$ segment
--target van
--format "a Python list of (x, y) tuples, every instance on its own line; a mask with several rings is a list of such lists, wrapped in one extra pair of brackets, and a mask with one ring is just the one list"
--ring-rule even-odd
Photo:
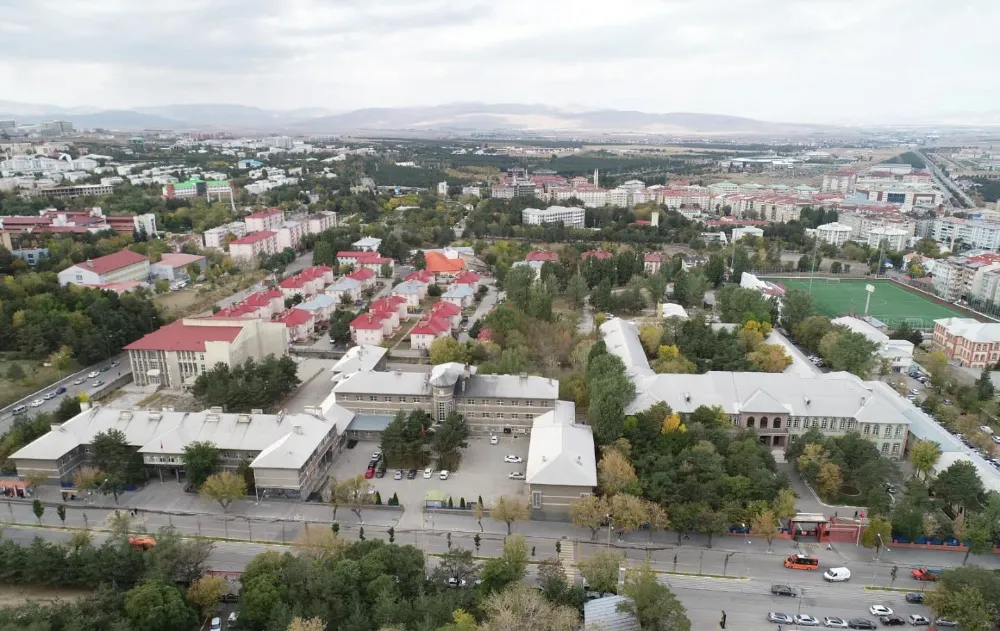
[(845, 567), (841, 567), (837, 568), (832, 568), (828, 570), (823, 574), (823, 578), (829, 582), (845, 582), (849, 580), (851, 576), (851, 573), (849, 569)]
[(818, 558), (813, 556), (797, 554), (793, 554), (784, 560), (784, 566), (789, 569), (812, 570), (818, 570)]
[(27, 409), (26, 406), (22, 405), (18, 405), (13, 408), (12, 413), (15, 414), (20, 414), (25, 413)]

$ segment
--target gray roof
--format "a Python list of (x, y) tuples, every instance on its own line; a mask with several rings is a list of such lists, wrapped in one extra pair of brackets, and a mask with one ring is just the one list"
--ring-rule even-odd
[(442, 296), (446, 298), (462, 298), (474, 295), (473, 289), (469, 286), (464, 284), (458, 284), (456, 285), (451, 285)]
[(627, 596), (611, 595), (584, 602), (584, 631), (640, 631), (641, 627), (638, 620), (631, 613), (624, 613), (617, 610), (618, 604), (628, 600)]
[(359, 345), (350, 348), (340, 360), (332, 367), (331, 372), (337, 374), (354, 372), (360, 370), (372, 370), (387, 353), (388, 349), (375, 345)]
[(339, 279), (325, 288), (324, 291), (328, 292), (331, 291), (342, 291), (356, 288), (360, 285), (359, 281), (345, 276)]
[(576, 486), (591, 489), (597, 486), (597, 476), (593, 434), (590, 426), (575, 424), (575, 406), (574, 402), (556, 401), (554, 409), (534, 419), (525, 475), (527, 484), (533, 485)]
[(464, 380), (464, 389), (458, 395), (471, 398), (488, 398), (539, 399), (554, 400), (558, 399), (559, 389), (559, 381), (538, 376), (526, 375), (473, 375)]
[(350, 431), (384, 431), (390, 422), (394, 419), (394, 415), (387, 415), (359, 413), (355, 415), (347, 429)]
[(334, 387), (334, 394), (378, 394), (401, 395), (417, 395), (430, 396), (430, 390), (427, 373), (361, 370), (347, 377)]
[(619, 357), (625, 365), (627, 375), (631, 378), (638, 376), (654, 375), (653, 371), (650, 367), (638, 336), (638, 331), (635, 323), (619, 318), (612, 318), (601, 325), (600, 330), (608, 352)]
[(430, 373), (429, 382), (432, 386), (440, 388), (454, 386), (462, 376), (467, 377), (475, 372), (475, 368), (456, 362), (448, 362), (433, 366)]
[(411, 294), (419, 294), (425, 285), (414, 281), (406, 281), (392, 288), (392, 293)]
[(112, 429), (118, 429), (124, 433), (128, 442), (144, 454), (181, 454), (186, 445), (196, 441), (210, 441), (223, 451), (260, 452), (250, 465), (254, 467), (299, 469), (305, 463), (319, 445), (335, 428), (338, 420), (354, 414), (333, 404), (325, 410), (310, 408), (308, 413), (274, 414), (237, 414), (208, 410), (200, 412), (161, 412), (145, 410), (127, 410), (98, 406), (85, 411), (53, 429), (11, 456), (15, 460), (55, 460), (81, 445), (89, 445), (96, 434)]
[(316, 310), (329, 307), (335, 304), (336, 300), (332, 297), (325, 294), (318, 294), (310, 300), (299, 304), (295, 307), (303, 310), (310, 311)]

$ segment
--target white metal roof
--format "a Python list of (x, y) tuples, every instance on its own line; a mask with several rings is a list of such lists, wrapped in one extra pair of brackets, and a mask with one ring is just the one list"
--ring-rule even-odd
[(597, 486), (597, 477), (593, 435), (590, 426), (575, 424), (575, 403), (556, 400), (554, 409), (534, 419), (526, 469), (526, 483), (534, 485), (575, 486), (592, 488)]
[(871, 341), (881, 345), (889, 341), (889, 336), (867, 322), (859, 318), (848, 316), (845, 316), (831, 320), (831, 324), (836, 325), (843, 326), (853, 332), (862, 334)]
[(340, 360), (332, 367), (331, 371), (336, 375), (353, 372), (360, 370), (372, 370), (387, 353), (388, 349), (375, 345), (362, 344), (350, 348)]
[(348, 376), (334, 387), (334, 393), (339, 395), (348, 394), (372, 394), (413, 395), (430, 396), (430, 390), (427, 373), (420, 373), (396, 371), (379, 371), (361, 370)]
[(954, 317), (935, 320), (935, 324), (941, 324), (945, 329), (948, 334), (965, 338), (973, 342), (996, 342), (1000, 341), (1000, 323), (982, 323), (970, 318), (963, 318)]

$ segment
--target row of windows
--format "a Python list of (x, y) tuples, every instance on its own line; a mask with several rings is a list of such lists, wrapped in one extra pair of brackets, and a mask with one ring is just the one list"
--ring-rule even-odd
[[(502, 407), (506, 406), (515, 407), (521, 406), (526, 407), (538, 407), (547, 408), (552, 407), (553, 403), (547, 400), (494, 399), (470, 399), (459, 401), (464, 406), (480, 405)], [(361, 401), (395, 403), (425, 403), (430, 401), (431, 397), (416, 396), (377, 395), (373, 394), (365, 395), (358, 394), (349, 396), (344, 400), (351, 401)]]
[[(807, 429), (811, 427), (823, 430), (830, 430), (853, 431), (858, 423), (853, 419), (804, 419), (794, 418), (790, 420), (792, 429)], [(885, 438), (902, 438), (905, 425), (884, 425), (884, 430), (879, 430), (880, 425), (865, 423), (860, 425), (862, 434), (877, 436), (881, 435)], [(753, 427), (750, 423), (751, 417), (748, 421), (748, 427)]]

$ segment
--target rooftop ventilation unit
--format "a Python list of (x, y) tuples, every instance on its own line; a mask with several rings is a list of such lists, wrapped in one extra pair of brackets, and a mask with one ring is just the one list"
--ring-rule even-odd
[(150, 412), (148, 415), (148, 420), (152, 422), (161, 420), (162, 416), (163, 415), (159, 412)]
[(119, 420), (128, 421), (133, 418), (133, 414), (131, 410), (121, 410), (119, 416)]
[(249, 423), (251, 420), (251, 416), (248, 414), (239, 414), (237, 418), (237, 423)]
[(220, 418), (218, 413), (210, 412), (206, 414), (206, 419), (205, 417), (206, 422), (218, 422)]

